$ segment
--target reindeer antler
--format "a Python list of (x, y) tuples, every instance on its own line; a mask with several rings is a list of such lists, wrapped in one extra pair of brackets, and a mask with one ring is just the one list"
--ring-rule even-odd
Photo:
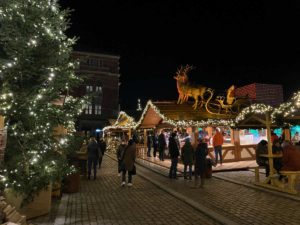
[(194, 67), (187, 64), (184, 68), (184, 73), (186, 73), (186, 74), (192, 70), (193, 68), (194, 70)]
[(188, 73), (193, 69), (194, 69), (194, 67), (187, 64), (188, 65), (184, 66), (181, 65), (179, 69), (178, 67), (176, 74), (181, 76), (183, 75), (187, 76)]

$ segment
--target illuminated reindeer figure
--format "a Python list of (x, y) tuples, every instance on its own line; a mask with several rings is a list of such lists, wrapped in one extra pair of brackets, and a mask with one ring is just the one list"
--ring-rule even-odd
[(187, 101), (189, 97), (192, 97), (195, 101), (195, 102), (192, 107), (196, 109), (198, 105), (198, 99), (200, 96), (201, 100), (201, 108), (204, 102), (204, 93), (206, 92), (207, 88), (203, 86), (199, 85), (194, 86), (190, 84), (188, 78), (187, 73), (191, 71), (193, 67), (188, 65), (187, 66), (179, 68), (176, 73), (176, 76), (173, 78), (177, 80), (177, 88), (179, 96), (178, 99), (177, 104), (182, 104), (182, 103)]

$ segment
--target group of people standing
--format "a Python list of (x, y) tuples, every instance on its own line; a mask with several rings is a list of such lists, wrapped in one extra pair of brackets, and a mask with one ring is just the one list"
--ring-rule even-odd
[[(201, 139), (199, 139), (199, 142), (195, 149), (194, 148), (191, 143), (190, 137), (185, 137), (185, 142), (181, 150), (181, 155), (180, 152), (180, 146), (179, 141), (177, 137), (177, 133), (172, 131), (169, 141), (169, 146), (168, 144), (170, 158), (171, 160), (171, 165), (169, 173), (169, 178), (173, 179), (177, 179), (177, 166), (180, 154), (184, 165), (184, 179), (192, 180), (192, 168), (194, 164), (195, 187), (203, 187), (205, 178), (205, 172), (207, 168), (206, 161), (206, 157), (208, 153), (208, 148), (207, 144)], [(201, 181), (200, 186), (198, 183), (200, 175)], [(187, 169), (189, 170), (187, 175)]]

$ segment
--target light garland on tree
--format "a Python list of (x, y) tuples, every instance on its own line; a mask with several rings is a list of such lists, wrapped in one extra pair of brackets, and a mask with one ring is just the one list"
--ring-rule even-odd
[(74, 70), (78, 65), (78, 61), (71, 60), (70, 56), (75, 39), (66, 37), (65, 32), (68, 26), (68, 21), (64, 18), (69, 15), (69, 11), (61, 11), (56, 0), (2, 0), (0, 8), (0, 45), (4, 54), (0, 56), (0, 77), (1, 81), (0, 98), (0, 115), (4, 116), (7, 129), (7, 140), (6, 153), (9, 159), (5, 165), (8, 169), (0, 170), (0, 185), (7, 187), (12, 187), (26, 195), (31, 196), (44, 187), (56, 177), (68, 173), (72, 170), (61, 153), (70, 143), (68, 136), (60, 142), (55, 140), (53, 133), (54, 128), (60, 125), (65, 127), (70, 132), (75, 131), (75, 119), (83, 111), (83, 105), (87, 102), (86, 98), (81, 99), (68, 96), (63, 105), (57, 106), (51, 102), (59, 98), (61, 94), (66, 93), (80, 83), (81, 79), (75, 75)]

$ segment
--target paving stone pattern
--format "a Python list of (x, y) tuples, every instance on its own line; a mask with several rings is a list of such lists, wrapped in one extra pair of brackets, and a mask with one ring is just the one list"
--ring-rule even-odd
[[(92, 181), (82, 180), (80, 193), (71, 194), (64, 194), (54, 223), (50, 223), (48, 218), (42, 223), (40, 218), (36, 225), (48, 225), (53, 224), (57, 225), (82, 224), (146, 224), (218, 224), (218, 222), (212, 219), (205, 214), (196, 210), (189, 205), (177, 199), (139, 176), (134, 176), (134, 187), (120, 187), (120, 177), (117, 177), (116, 168), (116, 162), (106, 156), (103, 162), (103, 167), (98, 174), (97, 181)], [(137, 173), (147, 177), (161, 184), (160, 186), (177, 192), (189, 199), (202, 205), (214, 212), (233, 221), (238, 224), (258, 224), (256, 225), (283, 224), (296, 225), (300, 224), (300, 201), (290, 199), (283, 196), (279, 196), (276, 191), (270, 193), (255, 189), (216, 178), (207, 179), (204, 189), (192, 189), (193, 182), (185, 181), (181, 178), (178, 180), (172, 180), (141, 166), (137, 166)], [(254, 176), (253, 172), (241, 171), (235, 172), (217, 173), (218, 177), (222, 177), (234, 179), (240, 182), (252, 183)], [(163, 173), (166, 173), (165, 168), (163, 168)], [(160, 169), (155, 167), (155, 171)]]
[[(197, 202), (223, 216), (230, 219), (238, 224), (263, 224), (267, 225), (272, 224), (289, 224), (296, 225), (300, 224), (300, 202), (276, 195), (276, 192), (270, 193), (265, 192), (219, 179), (213, 178), (206, 180), (205, 188), (197, 190), (191, 189), (192, 182), (184, 181), (183, 179), (175, 180), (170, 180), (156, 174), (147, 171), (146, 169), (140, 168), (147, 175), (159, 182), (164, 186), (178, 192), (187, 198)], [(244, 178), (240, 181), (249, 181), (252, 172), (248, 172), (246, 177), (242, 173), (236, 172), (230, 175), (226, 172), (226, 177), (235, 177), (235, 179)], [(220, 175), (223, 173), (218, 173), (216, 174)]]
[(160, 225), (178, 224), (182, 225), (187, 224), (221, 224), (183, 202), (170, 195), (139, 176), (133, 176), (133, 187), (121, 187), (121, 178), (117, 176), (117, 165), (115, 161), (105, 156), (100, 172), (98, 170), (97, 181), (81, 179), (81, 189), (79, 193), (69, 194), (64, 194), (55, 222), (56, 225), (87, 225), (98, 224), (111, 225), (120, 224), (124, 225), (128, 224), (133, 225), (162, 224)]

